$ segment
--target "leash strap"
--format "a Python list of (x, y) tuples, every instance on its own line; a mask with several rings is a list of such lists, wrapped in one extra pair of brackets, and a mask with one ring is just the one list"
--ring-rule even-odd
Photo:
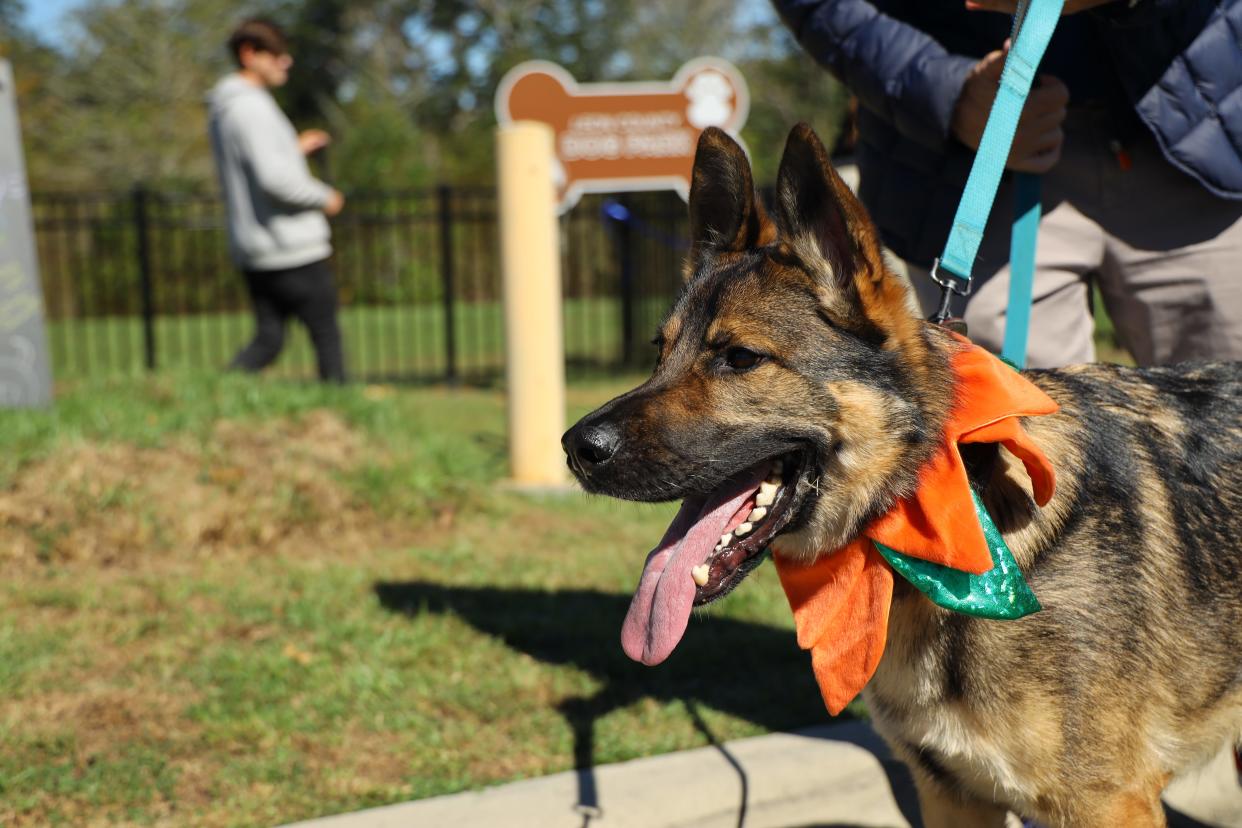
[(1011, 238), (1009, 295), (1001, 357), (1020, 369), (1024, 367), (1028, 341), (1030, 320), (1033, 298), (1036, 245), (1041, 209), (1040, 177), (1032, 174), (1018, 173), (1014, 178), (1014, 220)]
[[(942, 310), (936, 316), (943, 316), (951, 293), (966, 296), (970, 291), (972, 270), (1022, 111), (1040, 63), (1060, 16), (1064, 0), (1021, 0), (1014, 17), (1013, 34), (995, 99), (942, 255), (933, 264), (931, 276), (943, 289)], [(1011, 259), (1011, 270), (1016, 270), (1011, 287), (1010, 320), (1015, 314), (1023, 319), (1020, 324), (1006, 325), (1006, 358), (1020, 365), (1024, 362), (1033, 278), (1035, 237), (1039, 216), (1038, 178), (1021, 174), (1017, 178), (1018, 200), (1013, 245)], [(1017, 352), (1009, 348), (1010, 327), (1014, 327), (1012, 339), (1022, 344)], [(1023, 310), (1014, 304), (1014, 298), (1021, 295), (1027, 297)]]

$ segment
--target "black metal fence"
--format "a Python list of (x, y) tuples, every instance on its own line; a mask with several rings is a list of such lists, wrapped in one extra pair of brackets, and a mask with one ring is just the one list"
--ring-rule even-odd
[[(34, 194), (32, 204), (54, 369), (61, 378), (139, 373), (147, 370), (220, 369), (251, 336), (253, 326), (243, 282), (229, 262), (222, 207), (217, 197), (137, 189), (129, 193)], [(350, 373), (361, 380), (487, 381), (503, 370), (503, 326), (495, 192), (489, 189), (444, 186), (432, 189), (354, 193), (333, 228), (334, 260), (342, 306), (341, 319)], [(672, 193), (649, 193), (613, 198), (588, 196), (561, 221), (566, 355), (570, 366), (614, 367), (651, 360), (649, 340), (678, 285), (687, 229), (685, 205)], [(304, 333), (297, 325), (275, 371), (293, 377), (314, 376), (314, 357)]]

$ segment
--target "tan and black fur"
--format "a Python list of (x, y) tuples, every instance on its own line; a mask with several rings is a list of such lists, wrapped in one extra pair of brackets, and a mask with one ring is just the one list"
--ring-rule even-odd
[[(986, 621), (939, 609), (898, 578), (885, 654), (864, 695), (878, 731), (913, 769), (928, 826), (1002, 826), (1007, 808), (1051, 826), (1163, 826), (1160, 794), (1169, 779), (1242, 736), (1242, 369), (1234, 363), (1150, 369), (1095, 365), (1025, 374), (1061, 405), (1059, 414), (1028, 419), (1024, 426), (1057, 468), (1057, 493), (1045, 508), (1035, 506), (1022, 466), (1001, 447), (972, 447), (965, 453), (970, 475), (1044, 608), (1020, 621)], [(886, 265), (873, 226), (807, 126), (793, 130), (781, 165), (773, 220), (756, 200), (746, 156), (722, 131), (705, 131), (696, 158), (690, 206), (693, 239), (684, 290), (660, 330), (660, 360), (650, 380), (583, 419), (565, 436), (572, 467), (587, 490), (644, 502), (671, 500), (710, 490), (730, 474), (767, 458), (802, 449), (814, 462), (798, 484), (798, 512), (771, 545), (774, 553), (807, 560), (839, 548), (914, 487), (953, 401), (948, 363), (950, 336), (911, 313), (905, 284)], [(577, 462), (585, 445), (592, 463)]]

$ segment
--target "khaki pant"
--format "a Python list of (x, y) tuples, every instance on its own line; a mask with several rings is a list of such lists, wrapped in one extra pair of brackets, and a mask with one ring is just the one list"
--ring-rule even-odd
[[(1242, 202), (1216, 198), (1194, 179), (1170, 165), (1150, 139), (1127, 146), (1133, 164), (1125, 171), (1111, 150), (1107, 119), (1097, 112), (1074, 110), (1067, 120), (1062, 160), (1043, 180), (1044, 215), (1039, 228), (1027, 366), (1048, 367), (1094, 361), (1093, 322), (1089, 301), (1091, 281), (1096, 282), (1121, 342), (1142, 366), (1189, 360), (1242, 359)], [(973, 293), (964, 301), (955, 297), (954, 312), (964, 316), (972, 340), (998, 353), (1003, 339), (1009, 283), (1008, 255), (1013, 214), (1011, 190), (1002, 185), (973, 270)], [(931, 314), (941, 294), (923, 268), (911, 265), (908, 271), (924, 313)]]

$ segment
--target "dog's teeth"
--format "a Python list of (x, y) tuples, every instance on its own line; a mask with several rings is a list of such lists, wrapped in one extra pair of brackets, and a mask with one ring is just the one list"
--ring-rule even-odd
[(777, 484), (766, 481), (760, 484), (758, 495), (756, 497), (756, 506), (771, 506), (775, 499), (776, 493), (779, 487)]
[(720, 543), (720, 547), (722, 548), (728, 545), (732, 541), (734, 536), (732, 532), (727, 532), (721, 536)]
[(735, 528), (734, 533), (737, 537), (741, 537), (750, 533), (754, 528), (752, 523), (748, 521), (749, 522), (744, 522)]
[(701, 587), (707, 584), (709, 573), (709, 565), (705, 563), (695, 567), (690, 571), (694, 582)]
[(767, 515), (768, 509), (765, 507), (755, 507), (749, 514), (747, 520), (750, 522), (757, 522), (761, 520)]

